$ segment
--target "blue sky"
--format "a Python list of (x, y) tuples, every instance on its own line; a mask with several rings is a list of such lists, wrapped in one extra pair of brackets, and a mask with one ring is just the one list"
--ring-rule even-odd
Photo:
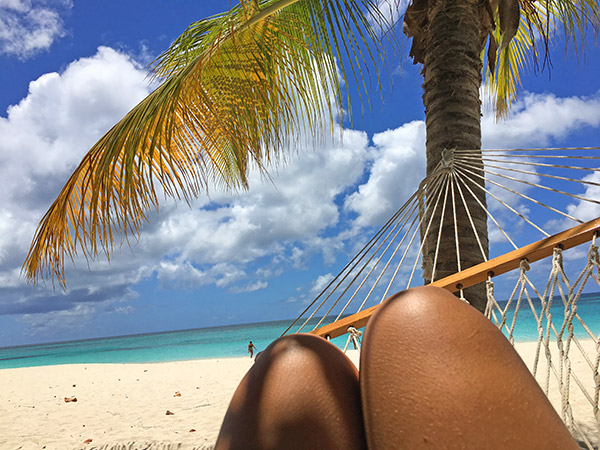
[[(273, 172), (273, 183), (252, 173), (249, 192), (235, 194), (213, 191), (189, 206), (166, 201), (158, 215), (152, 213), (139, 241), (116, 252), (109, 265), (105, 260), (68, 264), (68, 290), (53, 289), (51, 283), (29, 287), (20, 275), (20, 267), (26, 255), (37, 224), (80, 159), (102, 134), (150, 91), (143, 68), (178, 36), (190, 22), (228, 8), (228, 1), (144, 1), (0, 0), (0, 176), (4, 183), (0, 195), (0, 346), (250, 322), (294, 317), (317, 292), (352, 256), (357, 244), (387, 220), (417, 186), (424, 173), (424, 128), (419, 69), (402, 54), (392, 58), (391, 83), (384, 82), (384, 95), (372, 94), (373, 112), (358, 113), (344, 131), (343, 140), (299, 150)], [(484, 148), (599, 145), (600, 130), (600, 49), (591, 43), (587, 54), (578, 61), (564, 53), (564, 44), (558, 38), (552, 53), (553, 71), (536, 74), (531, 69), (522, 75), (523, 87), (508, 119), (496, 124), (493, 115), (485, 111), (482, 124)], [(600, 215), (597, 208), (572, 204), (586, 218)]]

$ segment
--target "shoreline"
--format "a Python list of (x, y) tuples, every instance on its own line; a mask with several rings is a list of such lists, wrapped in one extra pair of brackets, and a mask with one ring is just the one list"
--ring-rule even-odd
[[(30, 358), (26, 356), (12, 358), (0, 359), (0, 373), (5, 370), (10, 370), (27, 369), (39, 367), (71, 366), (84, 365), (94, 366), (95, 365), (127, 365), (160, 364), (181, 363), (199, 361), (226, 360), (240, 360), (249, 359), (249, 356), (241, 354), (242, 355), (235, 355), (213, 356), (176, 359), (142, 361), (112, 362), (93, 361), (85, 362), (69, 362), (51, 363), (30, 365), (14, 367), (2, 367), (1, 362)], [(515, 340), (515, 346), (532, 344), (536, 344), (537, 340), (530, 339), (524, 340)], [(14, 347), (8, 347), (0, 348), (0, 350), (24, 347), (30, 346), (16, 346)], [(353, 350), (348, 349), (347, 355), (350, 355)], [(341, 350), (343, 350), (343, 344), (341, 347), (336, 345)], [(358, 368), (358, 362), (353, 360)], [(549, 342), (556, 342), (556, 340), (552, 341)]]
[[(0, 415), (4, 420), (0, 422), (0, 449), (39, 449), (52, 450), (85, 449), (107, 450), (162, 449), (196, 450), (210, 449), (216, 440), (223, 417), (238, 383), (254, 362), (247, 356), (189, 360), (155, 363), (102, 363), (55, 365), (4, 369), (0, 370)], [(581, 392), (571, 391), (571, 404), (576, 418), (588, 436), (598, 435), (591, 405)], [(584, 357), (571, 356), (573, 371), (593, 391), (593, 377)], [(518, 342), (515, 347), (530, 368), (535, 358), (536, 342)], [(360, 352), (350, 349), (347, 354), (358, 367)], [(550, 400), (560, 413), (560, 396), (551, 392)], [(587, 352), (595, 351), (594, 340), (581, 341)], [(543, 386), (545, 371), (541, 365), (538, 380)], [(551, 391), (557, 382), (550, 381)], [(540, 357), (546, 362), (543, 350)], [(65, 398), (78, 400), (66, 402)]]
[(103, 365), (107, 366), (114, 365), (148, 365), (161, 364), (184, 363), (199, 361), (230, 360), (243, 360), (247, 359), (250, 360), (249, 356), (222, 356), (220, 357), (190, 358), (186, 359), (180, 359), (156, 361), (128, 362), (73, 362), (35, 365), (15, 367), (0, 367), (0, 374), (5, 370), (19, 370), (23, 369), (46, 368), (61, 366), (99, 366)]

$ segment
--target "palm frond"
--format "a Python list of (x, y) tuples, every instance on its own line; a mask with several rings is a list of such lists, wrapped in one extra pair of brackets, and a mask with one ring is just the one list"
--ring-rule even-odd
[(231, 190), (246, 188), (248, 172), (253, 165), (264, 171), (292, 144), (292, 138), (306, 129), (315, 137), (330, 126), (336, 117), (342, 118), (342, 103), (336, 61), (341, 65), (343, 79), (348, 82), (342, 61), (347, 60), (355, 82), (366, 94), (365, 69), (369, 66), (378, 67), (385, 54), (377, 38), (377, 29), (388, 27), (373, 0), (244, 0), (230, 11), (193, 23), (156, 61), (151, 76), (164, 82), (101, 138), (86, 155), (40, 223), (24, 265), (24, 272), (29, 281), (36, 282), (39, 276), (56, 277), (64, 287), (65, 254), (73, 259), (80, 250), (87, 258), (94, 258), (102, 251), (110, 258), (116, 239), (139, 235), (147, 210), (158, 207), (157, 187), (161, 187), (165, 196), (188, 201), (215, 186)]
[[(544, 58), (548, 58), (550, 48), (557, 35), (562, 34), (566, 43), (571, 43), (576, 53), (585, 48), (587, 33), (591, 29), (596, 36), (600, 24), (600, 3), (596, 0), (547, 0), (540, 2), (532, 0), (519, 0), (520, 6), (520, 19), (517, 32), (504, 50), (495, 54), (495, 64), (490, 65), (495, 69), (492, 73), (489, 63), (485, 75), (487, 92), (496, 98), (496, 113), (499, 118), (506, 114), (510, 105), (515, 101), (517, 89), (520, 84), (520, 72), (531, 64), (536, 65), (543, 52)], [(497, 25), (493, 32), (493, 38), (498, 42), (503, 41), (502, 29)], [(499, 9), (494, 10), (494, 18), (499, 20)]]
[[(525, 23), (522, 20), (516, 34), (505, 49), (496, 53), (495, 58), (494, 71), (492, 72), (490, 65), (486, 64), (486, 90), (490, 96), (496, 100), (495, 109), (498, 117), (502, 117), (507, 113), (510, 106), (516, 99), (517, 89), (520, 85), (520, 74), (523, 69), (527, 67), (527, 62), (535, 59), (537, 54), (537, 48), (535, 45), (535, 41), (531, 39), (530, 31)], [(493, 32), (491, 37), (498, 42), (502, 39), (500, 30), (498, 27)]]

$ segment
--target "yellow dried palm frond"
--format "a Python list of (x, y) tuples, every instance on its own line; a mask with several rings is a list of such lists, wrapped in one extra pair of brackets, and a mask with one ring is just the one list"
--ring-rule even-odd
[[(383, 59), (383, 50), (377, 39), (377, 29), (389, 27), (373, 0), (244, 0), (229, 12), (193, 23), (156, 62), (152, 75), (164, 82), (102, 137), (86, 155), (41, 221), (24, 265), (25, 276), (36, 283), (38, 276), (56, 278), (64, 286), (65, 254), (73, 259), (79, 250), (90, 259), (104, 252), (109, 258), (117, 237), (138, 236), (149, 209), (158, 207), (158, 186), (166, 196), (188, 201), (213, 186), (234, 190), (247, 187), (248, 170), (254, 165), (262, 171), (290, 146), (291, 138), (308, 128), (314, 137), (331, 125), (336, 116), (341, 117), (342, 104), (336, 62), (348, 61), (355, 83), (367, 93), (363, 72), (368, 64), (376, 67)], [(331, 106), (330, 95), (335, 98), (335, 105)], [(348, 81), (342, 64), (343, 79)]]

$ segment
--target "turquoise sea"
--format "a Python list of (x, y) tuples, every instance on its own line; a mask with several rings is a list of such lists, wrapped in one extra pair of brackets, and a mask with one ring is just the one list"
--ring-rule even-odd
[[(259, 350), (263, 350), (275, 339), (279, 337), (290, 324), (290, 320), (277, 321), (175, 331), (84, 340), (13, 347), (0, 348), (0, 369), (61, 364), (94, 363), (138, 363), (213, 358), (239, 357), (248, 356), (247, 345), (250, 339)], [(597, 337), (600, 333), (600, 293), (582, 295), (578, 303), (578, 311), (587, 325)], [(537, 340), (537, 328), (533, 313), (527, 305), (522, 305), (515, 328), (514, 334), (516, 341), (526, 341)], [(554, 320), (560, 322), (564, 316), (564, 308), (560, 299), (556, 299), (551, 310)], [(346, 342), (346, 336), (334, 339), (334, 343), (342, 348)], [(587, 337), (581, 325), (576, 325), (575, 330), (578, 336)]]

